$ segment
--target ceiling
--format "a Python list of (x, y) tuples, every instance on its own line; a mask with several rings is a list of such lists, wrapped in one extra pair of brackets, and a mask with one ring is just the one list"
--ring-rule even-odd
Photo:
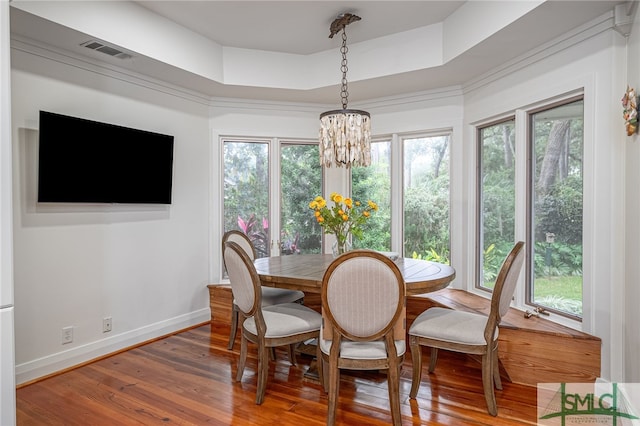
[[(13, 0), (11, 12), (12, 40), (44, 46), (79, 57), (158, 79), (208, 97), (238, 98), (279, 101), (339, 104), (340, 63), (339, 58), (340, 35), (329, 40), (329, 25), (340, 13), (351, 12), (363, 18), (347, 27), (349, 51), (360, 51), (362, 56), (371, 55), (372, 60), (366, 62), (364, 76), (349, 79), (349, 100), (355, 103), (464, 84), (603, 15), (612, 13), (616, 5), (626, 2), (608, 0), (519, 2), (520, 5), (535, 4), (528, 11), (511, 16), (503, 25), (498, 25), (447, 58), (448, 38), (436, 44), (434, 57), (438, 57), (438, 49), (443, 49), (441, 63), (408, 67), (394, 66), (414, 57), (405, 49), (421, 50), (405, 44), (387, 46), (385, 60), (376, 60), (377, 51), (395, 36), (427, 28), (444, 28), (467, 9), (488, 13), (476, 13), (477, 20), (468, 21), (470, 37), (488, 27), (497, 10), (513, 5), (506, 1), (260, 1), (196, 1), (180, 0), (121, 2), (40, 2)], [(76, 26), (62, 9), (77, 10), (84, 3), (106, 8), (127, 5), (155, 17), (166, 25), (177, 25), (195, 40), (208, 40), (225, 54), (230, 47), (255, 61), (242, 82), (228, 82), (230, 71), (223, 65), (222, 77), (215, 78), (176, 63), (170, 63), (136, 47), (137, 38), (129, 43), (117, 37), (131, 27), (131, 23), (111, 21), (109, 27), (99, 20), (109, 14), (84, 14)], [(264, 77), (262, 60), (323, 58), (326, 53), (333, 54), (323, 61), (322, 73), (331, 73), (329, 81), (307, 87), (287, 87), (286, 83), (273, 84), (259, 81)], [(134, 60), (120, 60), (85, 48), (80, 45), (90, 39), (100, 40), (133, 55)], [(146, 32), (147, 46), (155, 40), (161, 43), (162, 31), (155, 36)], [(350, 52), (349, 57), (349, 78), (358, 65)], [(203, 49), (197, 53), (202, 59), (213, 55), (213, 50)], [(465, 28), (458, 26), (461, 30), (444, 36), (465, 36)], [(107, 35), (107, 28), (113, 32), (113, 38)]]

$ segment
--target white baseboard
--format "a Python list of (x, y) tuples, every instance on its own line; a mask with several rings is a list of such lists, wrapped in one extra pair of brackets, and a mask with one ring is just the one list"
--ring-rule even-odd
[(210, 320), (210, 308), (206, 308), (123, 333), (116, 335), (27, 362), (16, 365), (15, 370), (17, 385), (31, 381), (113, 353), (165, 335), (173, 333)]

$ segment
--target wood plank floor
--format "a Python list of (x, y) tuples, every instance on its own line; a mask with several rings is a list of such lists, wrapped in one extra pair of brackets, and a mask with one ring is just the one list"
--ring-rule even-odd
[[(226, 350), (229, 326), (205, 324), (17, 389), (17, 415), (18, 425), (259, 425), (300, 426), (323, 425), (326, 421), (327, 398), (320, 385), (302, 377), (312, 358), (301, 354), (298, 367), (289, 365), (284, 351), (277, 351), (277, 361), (271, 363), (265, 399), (261, 406), (255, 406), (256, 370), (255, 347), (250, 347), (250, 355), (242, 382), (234, 382), (239, 344), (231, 351)], [(496, 419), (486, 413), (480, 377), (480, 365), (477, 359), (458, 354), (441, 352), (435, 374), (428, 375), (425, 369), (418, 399), (408, 399), (411, 379), (411, 365), (408, 353), (401, 374), (401, 395), (403, 423), (407, 425), (505, 425), (536, 424), (536, 388), (502, 381), (504, 390), (496, 392), (499, 412)], [(346, 425), (390, 425), (390, 418), (385, 375), (378, 372), (347, 372), (342, 374), (337, 422)], [(426, 367), (429, 353), (425, 351)]]

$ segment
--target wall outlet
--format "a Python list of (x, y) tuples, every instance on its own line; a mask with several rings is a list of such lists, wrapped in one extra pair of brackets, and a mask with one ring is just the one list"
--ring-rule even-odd
[(112, 318), (110, 317), (106, 317), (104, 318), (103, 319), (103, 333), (110, 332), (112, 331)]
[(73, 342), (73, 326), (68, 326), (63, 328), (62, 329), (61, 340), (61, 344), (67, 344)]

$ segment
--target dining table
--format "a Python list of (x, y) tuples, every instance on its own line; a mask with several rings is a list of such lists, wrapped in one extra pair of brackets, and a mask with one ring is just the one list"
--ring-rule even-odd
[[(306, 254), (304, 255), (288, 255), (259, 258), (254, 261), (254, 265), (263, 286), (300, 290), (306, 293), (321, 293), (323, 277), (330, 264), (336, 259), (333, 254)], [(388, 255), (398, 267), (404, 279), (407, 296), (422, 294), (439, 290), (448, 286), (455, 277), (455, 269), (449, 265), (426, 260), (401, 257), (394, 253), (382, 252)], [(319, 383), (317, 360), (314, 358), (303, 376), (306, 380)], [(314, 357), (316, 352), (315, 341), (298, 345), (297, 351)]]
[[(304, 255), (289, 255), (259, 258), (254, 261), (255, 267), (263, 286), (299, 290), (309, 293), (321, 293), (323, 275), (335, 258), (332, 254), (306, 254)], [(455, 269), (449, 265), (421, 259), (405, 258), (394, 255), (390, 256), (401, 272), (405, 282), (407, 296), (427, 293), (445, 288), (455, 277)]]

